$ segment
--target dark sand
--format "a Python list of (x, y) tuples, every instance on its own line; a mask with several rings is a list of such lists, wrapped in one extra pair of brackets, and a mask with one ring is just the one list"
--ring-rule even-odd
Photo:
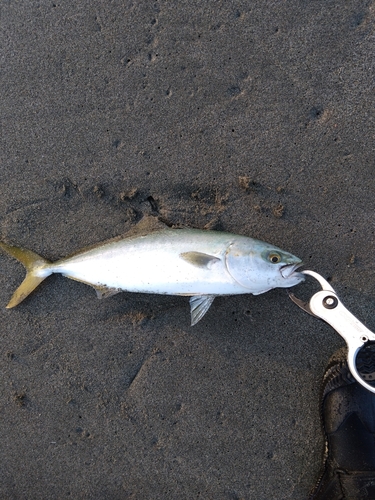
[[(2, 138), (0, 218), (2, 239), (30, 248), (53, 261), (79, 248), (125, 232), (148, 213), (174, 224), (231, 231), (267, 240), (303, 258), (307, 266), (330, 278), (343, 301), (370, 328), (375, 329), (374, 238), (374, 115), (374, 29), (375, 5), (373, 1), (243, 1), (169, 2), (79, 1), (2, 1), (1, 21), (1, 84)], [(290, 302), (285, 290), (275, 290), (263, 295), (219, 298), (198, 326), (190, 328), (187, 298), (123, 294), (99, 302), (91, 288), (59, 276), (49, 278), (21, 306), (9, 311), (4, 307), (24, 275), (23, 267), (1, 254), (0, 499), (305, 499), (319, 471), (322, 446), (318, 408), (319, 382), (329, 356), (344, 343), (329, 326), (305, 314)], [(300, 296), (314, 288), (312, 283), (297, 288)]]

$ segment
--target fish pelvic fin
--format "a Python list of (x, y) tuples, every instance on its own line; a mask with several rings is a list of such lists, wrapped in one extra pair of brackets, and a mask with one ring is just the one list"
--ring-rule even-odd
[(51, 262), (43, 258), (37, 254), (29, 250), (13, 246), (0, 242), (0, 248), (17, 260), (26, 268), (26, 276), (24, 280), (14, 293), (6, 308), (12, 308), (16, 306), (24, 300), (46, 277), (52, 274), (52, 271), (49, 269)]
[(198, 296), (193, 296), (189, 299), (191, 311), (191, 326), (193, 326), (199, 322), (203, 317), (206, 313), (210, 307), (215, 297), (214, 295), (202, 295)]

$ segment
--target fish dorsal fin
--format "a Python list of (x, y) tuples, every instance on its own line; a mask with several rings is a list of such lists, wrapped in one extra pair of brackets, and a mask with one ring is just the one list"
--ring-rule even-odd
[(124, 234), (125, 237), (130, 236), (135, 236), (143, 234), (148, 234), (151, 232), (169, 229), (169, 227), (158, 219), (157, 217), (149, 215), (145, 215), (137, 224)]
[(193, 265), (200, 268), (206, 268), (210, 269), (215, 262), (220, 261), (220, 259), (214, 256), (207, 254), (199, 252), (193, 251), (188, 252), (180, 253), (180, 258)]
[(191, 326), (193, 326), (199, 322), (206, 313), (210, 307), (215, 297), (214, 295), (201, 295), (199, 296), (193, 296), (190, 298), (191, 318)]
[(141, 236), (145, 236), (152, 232), (170, 229), (167, 225), (160, 221), (157, 217), (146, 215), (136, 225), (132, 227), (126, 232), (122, 234), (101, 242), (90, 245), (80, 249), (70, 254), (62, 260), (63, 260), (77, 256), (87, 252), (87, 251), (96, 249), (98, 246), (102, 246), (106, 244), (113, 243), (124, 239), (125, 238), (133, 238)]
[(121, 290), (117, 288), (111, 288), (103, 285), (101, 286), (94, 286), (92, 285), (96, 291), (98, 299), (102, 299), (110, 297), (122, 291), (123, 290)]

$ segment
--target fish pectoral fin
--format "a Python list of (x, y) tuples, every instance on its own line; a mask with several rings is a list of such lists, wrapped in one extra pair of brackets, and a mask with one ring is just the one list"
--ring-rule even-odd
[(96, 291), (98, 299), (102, 299), (110, 297), (116, 294), (121, 292), (121, 290), (117, 288), (111, 288), (103, 285), (99, 286), (95, 285), (90, 285), (93, 286)]
[(180, 258), (193, 265), (200, 268), (206, 268), (210, 269), (211, 265), (221, 260), (214, 256), (200, 252), (191, 251), (189, 252), (185, 252), (180, 254)]
[(206, 313), (210, 307), (215, 297), (214, 295), (202, 295), (200, 296), (193, 296), (190, 298), (191, 318), (191, 326), (193, 326), (199, 322)]

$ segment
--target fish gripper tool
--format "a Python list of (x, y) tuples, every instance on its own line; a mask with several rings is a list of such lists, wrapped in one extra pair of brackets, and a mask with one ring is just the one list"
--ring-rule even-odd
[[(320, 284), (322, 289), (313, 295), (307, 302), (297, 298), (294, 294), (289, 292), (289, 296), (293, 302), (306, 312), (325, 321), (342, 336), (346, 342), (348, 350), (347, 356), (349, 369), (355, 380), (368, 390), (375, 394), (375, 338), (375, 334), (371, 331), (354, 316), (341, 302), (332, 286), (320, 275), (313, 271), (305, 270), (301, 273), (314, 277)], [(369, 383), (373, 380), (374, 386)], [(374, 362), (371, 362), (371, 354)], [(370, 361), (366, 362), (366, 357)]]

